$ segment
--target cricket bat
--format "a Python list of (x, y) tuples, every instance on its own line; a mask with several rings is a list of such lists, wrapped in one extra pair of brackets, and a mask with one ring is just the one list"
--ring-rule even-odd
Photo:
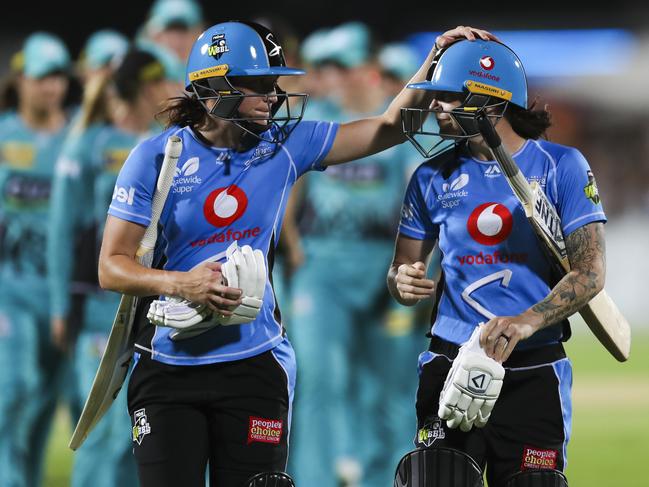
[[(133, 324), (138, 298), (133, 296), (122, 295), (105, 350), (81, 415), (68, 445), (73, 450), (77, 450), (83, 443), (91, 431), (108, 410), (117, 396), (125, 380), (133, 354), (134, 347)], [(182, 140), (176, 136), (170, 136), (166, 144), (163, 161), (152, 202), (152, 216), (144, 236), (136, 252), (137, 261), (147, 267), (151, 267), (154, 249), (157, 238), (157, 225), (174, 178), (176, 167), (182, 148)]]
[[(567, 254), (559, 216), (540, 185), (535, 181), (530, 184), (524, 176), (509, 153), (503, 147), (500, 138), (485, 113), (479, 113), (477, 117), (478, 128), (487, 143), (514, 193), (521, 203), (530, 224), (553, 262), (561, 273), (566, 275), (570, 270), (570, 264)], [(629, 323), (606, 292), (602, 290), (585, 306), (579, 312), (592, 332), (606, 349), (620, 362), (627, 361), (630, 352), (631, 336)]]

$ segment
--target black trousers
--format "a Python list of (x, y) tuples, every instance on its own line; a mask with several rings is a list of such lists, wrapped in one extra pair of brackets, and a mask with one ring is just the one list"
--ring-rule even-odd
[(289, 423), (289, 394), (286, 373), (270, 351), (257, 356), (238, 361), (198, 366), (179, 366), (169, 365), (153, 360), (146, 354), (141, 355), (132, 373), (128, 388), (128, 404), (133, 426), (134, 453), (138, 467), (138, 476), (142, 487), (204, 487), (206, 468), (209, 462), (210, 487), (243, 487), (246, 480), (255, 474), (266, 471), (284, 471), (287, 462)]
[(487, 425), (483, 428), (472, 428), (467, 434), (458, 429), (449, 429), (437, 415), (440, 394), (453, 360), (457, 354), (457, 346), (434, 337), (429, 351), (420, 356), (420, 378), (416, 405), (418, 429), (415, 445), (421, 448), (447, 447), (462, 451), (470, 455), (486, 472), (489, 487), (503, 487), (507, 478), (521, 470), (554, 468), (563, 471), (566, 463), (565, 452), (570, 433), (571, 415), (570, 389), (572, 380), (572, 369), (561, 344), (552, 345), (532, 350), (514, 352), (505, 363), (506, 372), (502, 390)]

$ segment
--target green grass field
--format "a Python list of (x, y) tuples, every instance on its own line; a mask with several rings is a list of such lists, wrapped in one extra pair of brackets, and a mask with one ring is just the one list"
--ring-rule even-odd
[[(649, 355), (649, 331), (643, 333), (635, 332), (631, 358), (627, 363), (619, 364), (601, 347), (591, 335), (583, 333), (576, 336), (566, 345), (574, 367), (573, 404), (573, 432), (568, 454), (569, 462), (567, 473), (571, 487), (649, 487), (649, 476), (644, 464), (649, 446)], [(62, 408), (58, 413), (49, 447), (46, 480), (46, 487), (68, 487), (73, 455), (66, 445), (70, 435), (70, 420)]]

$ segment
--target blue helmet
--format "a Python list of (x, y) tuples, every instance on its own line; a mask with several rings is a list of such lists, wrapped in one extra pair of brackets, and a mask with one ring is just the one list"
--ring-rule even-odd
[[(209, 114), (217, 118), (233, 122), (247, 132), (259, 138), (273, 142), (281, 142), (289, 135), (285, 128), (289, 121), (299, 122), (302, 118), (307, 97), (307, 94), (285, 93), (276, 85), (273, 97), (277, 101), (269, 102), (269, 94), (244, 94), (232, 84), (231, 77), (247, 77), (301, 75), (305, 73), (302, 69), (287, 67), (281, 45), (272, 32), (262, 25), (251, 22), (232, 21), (214, 25), (202, 33), (195, 42), (192, 48), (187, 65), (185, 82), (186, 90), (194, 93), (198, 100), (202, 102)], [(238, 112), (238, 108), (244, 98), (249, 96), (264, 97), (269, 104), (269, 118), (243, 118)], [(209, 99), (216, 100), (212, 108), (208, 109), (204, 102)], [(294, 101), (300, 107), (296, 108), (291, 106)], [(268, 132), (268, 136), (259, 136), (264, 132)]]
[(431, 66), (426, 81), (408, 85), (409, 88), (439, 91), (461, 92), (484, 94), (505, 100), (525, 109), (527, 108), (527, 82), (524, 69), (519, 57), (509, 48), (500, 42), (477, 40), (473, 41), (463, 40), (453, 44), (441, 52)]
[[(439, 152), (440, 148), (448, 148), (443, 139), (462, 141), (480, 134), (476, 121), (476, 114), (484, 112), (492, 119), (501, 119), (509, 103), (527, 110), (527, 81), (523, 66), (519, 58), (510, 48), (499, 42), (478, 40), (473, 41), (461, 40), (440, 51), (435, 57), (428, 71), (426, 81), (409, 84), (407, 88), (428, 90), (443, 93), (457, 94), (463, 101), (460, 106), (447, 112), (455, 121), (462, 133), (456, 134), (442, 133), (424, 128), (426, 117), (432, 113), (443, 111), (438, 109), (401, 108), (403, 132), (424, 157), (431, 157)], [(436, 137), (435, 142), (431, 148), (425, 149), (416, 136)]]

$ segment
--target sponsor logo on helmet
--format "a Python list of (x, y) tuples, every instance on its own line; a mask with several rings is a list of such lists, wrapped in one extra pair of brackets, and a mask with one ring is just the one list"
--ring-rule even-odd
[(227, 64), (223, 64), (188, 73), (190, 81), (195, 81), (206, 78), (213, 77), (225, 76), (229, 70), (229, 66)]
[[(477, 94), (482, 94), (496, 97), (507, 100), (512, 100), (512, 93), (506, 90), (493, 86), (483, 83), (471, 80), (467, 80), (465, 84), (469, 92)], [(479, 72), (472, 71), (470, 74), (481, 77), (488, 77), (492, 75), (485, 76), (484, 74), (475, 74)], [(489, 78), (499, 82), (499, 78), (494, 77)]]
[(235, 185), (229, 185), (231, 186), (219, 188), (211, 192), (206, 199), (203, 208), (204, 216), (209, 223), (217, 227), (224, 227), (230, 225), (244, 214), (247, 207), (248, 201), (246, 194), (242, 189)]
[(225, 53), (230, 51), (226, 41), (225, 34), (216, 34), (212, 36), (212, 40), (211, 44), (207, 49), (207, 54), (217, 60)]
[(511, 213), (504, 205), (493, 202), (488, 202), (476, 207), (471, 214), (467, 222), (467, 229), (472, 238), (477, 242), (483, 245), (495, 245), (504, 241), (510, 235), (513, 225), (513, 218)]
[(588, 180), (588, 184), (584, 188), (584, 192), (587, 198), (594, 204), (599, 204), (600, 200), (600, 196), (599, 195), (598, 190), (594, 176), (591, 170), (588, 170), (587, 173)]
[(482, 68), (486, 70), (491, 70), (495, 67), (495, 63), (494, 59), (490, 56), (484, 56), (480, 59), (479, 63)]

